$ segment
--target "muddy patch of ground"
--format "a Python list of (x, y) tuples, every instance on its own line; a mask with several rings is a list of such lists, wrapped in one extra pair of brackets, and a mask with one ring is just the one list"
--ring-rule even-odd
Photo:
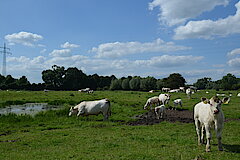
[(133, 118), (137, 120), (128, 123), (128, 125), (151, 125), (159, 123), (163, 121), (176, 122), (189, 123), (193, 123), (193, 111), (186, 110), (180, 109), (182, 110), (166, 110), (166, 116), (162, 119), (156, 119), (156, 116), (153, 110), (140, 115), (135, 116), (135, 117)]
[[(193, 111), (186, 110), (182, 109), (174, 110), (169, 109), (167, 110), (166, 111), (166, 117), (165, 117), (162, 119), (157, 119), (155, 114), (153, 110), (140, 115), (138, 115), (134, 117), (135, 121), (128, 122), (128, 125), (152, 125), (160, 123), (163, 121), (174, 122), (188, 123), (192, 123), (194, 122), (193, 115)], [(225, 122), (234, 121), (240, 121), (240, 119), (227, 118), (226, 117)]]

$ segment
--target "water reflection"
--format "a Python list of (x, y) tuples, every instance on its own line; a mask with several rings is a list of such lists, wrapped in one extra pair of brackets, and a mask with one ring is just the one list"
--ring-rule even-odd
[(0, 108), (0, 115), (3, 114), (5, 114), (14, 113), (18, 115), (23, 114), (27, 114), (34, 115), (40, 112), (40, 111), (55, 110), (59, 109), (62, 107), (60, 106), (49, 105), (46, 103), (26, 103), (28, 104), (20, 105), (14, 105), (8, 106), (4, 108)]

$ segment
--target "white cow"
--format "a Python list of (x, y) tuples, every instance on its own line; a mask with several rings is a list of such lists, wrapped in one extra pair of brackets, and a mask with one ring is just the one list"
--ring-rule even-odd
[(154, 97), (149, 98), (144, 106), (144, 110), (147, 109), (147, 108), (149, 105), (151, 110), (152, 109), (152, 105), (157, 105), (155, 106), (160, 105), (159, 97), (158, 96), (154, 96)]
[(95, 92), (93, 90), (89, 90), (87, 93), (91, 94)]
[(160, 94), (159, 97), (160, 102), (164, 105), (169, 103), (170, 97), (172, 95), (168, 94)]
[(87, 94), (90, 90), (90, 88), (87, 88), (78, 90), (80, 92), (87, 92)]
[(78, 106), (72, 107), (70, 109), (69, 116), (71, 116), (73, 114), (77, 114), (77, 116), (83, 115), (81, 116), (95, 115), (102, 114), (104, 116), (104, 120), (107, 120), (110, 115), (111, 115), (110, 102), (108, 99), (101, 99), (103, 100), (91, 101), (84, 101), (77, 105)]
[(225, 94), (221, 93), (217, 93), (216, 96), (227, 96)]
[(192, 99), (191, 98), (192, 93), (191, 88), (186, 89), (186, 92), (188, 99)]
[(185, 92), (185, 87), (179, 87), (179, 89), (180, 91)]
[(182, 100), (180, 99), (175, 99), (173, 102), (175, 110), (177, 106), (180, 105), (182, 108)]
[(164, 105), (159, 106), (155, 107), (155, 111), (156, 117), (157, 119), (164, 118), (166, 115), (166, 110)]
[[(206, 152), (209, 152), (210, 150), (210, 144), (211, 134), (210, 129), (214, 127), (216, 132), (216, 136), (218, 140), (218, 148), (221, 152), (223, 150), (221, 140), (222, 131), (224, 123), (224, 116), (223, 112), (221, 108), (222, 101), (217, 97), (213, 97), (209, 100), (205, 99), (207, 98), (202, 98), (202, 102), (199, 103), (195, 105), (194, 110), (194, 117), (197, 135), (198, 137), (198, 143), (199, 145), (204, 143), (204, 129), (206, 132), (206, 137), (207, 141), (206, 148)], [(202, 129), (202, 134), (201, 132)]]
[(162, 90), (162, 92), (167, 92), (171, 90), (172, 89), (168, 88), (163, 87)]
[(177, 93), (181, 90), (179, 89), (173, 89), (167, 92), (171, 93)]

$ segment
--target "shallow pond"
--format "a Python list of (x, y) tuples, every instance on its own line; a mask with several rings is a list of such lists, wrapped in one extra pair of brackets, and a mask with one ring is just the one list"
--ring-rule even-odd
[(53, 110), (61, 109), (63, 107), (61, 106), (49, 105), (46, 103), (26, 103), (28, 104), (20, 105), (14, 105), (8, 106), (4, 108), (0, 108), (0, 115), (3, 114), (5, 114), (14, 113), (18, 115), (25, 114), (34, 115), (42, 111)]

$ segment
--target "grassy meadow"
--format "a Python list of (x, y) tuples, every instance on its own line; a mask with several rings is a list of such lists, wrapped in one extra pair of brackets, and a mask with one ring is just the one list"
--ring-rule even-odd
[[(222, 140), (224, 147), (224, 152), (217, 151), (217, 140), (214, 132), (212, 130), (212, 150), (209, 154), (205, 152), (205, 146), (198, 146), (194, 123), (172, 123), (165, 121), (155, 125), (128, 126), (126, 122), (134, 121), (133, 117), (146, 112), (143, 107), (147, 99), (153, 96), (159, 95), (160, 92), (153, 93), (133, 91), (97, 91), (92, 94), (81, 93), (76, 91), (51, 91), (47, 92), (39, 91), (34, 92), (26, 91), (0, 91), (0, 107), (3, 107), (14, 104), (35, 103), (47, 103), (57, 105), (63, 105), (64, 109), (53, 111), (40, 112), (36, 116), (8, 114), (10, 115), (0, 115), (0, 160), (53, 159), (100, 159), (104, 160), (109, 159), (125, 159), (174, 160), (189, 160), (194, 159), (225, 160), (227, 159), (236, 160), (240, 159), (240, 97), (236, 97), (237, 91), (230, 91), (232, 95), (230, 103), (222, 106), (223, 111), (227, 120), (224, 125)], [(68, 117), (68, 111), (71, 106), (75, 105), (84, 100), (98, 100), (96, 99), (108, 98), (111, 102), (112, 115), (107, 122), (102, 121), (102, 115), (85, 117)], [(171, 97), (170, 105), (173, 105), (172, 100), (178, 98), (183, 99), (183, 108), (193, 110), (194, 105), (199, 102), (201, 97), (205, 97), (209, 98), (218, 92), (210, 90), (208, 95), (203, 90), (192, 95), (190, 101), (184, 93), (173, 93)], [(220, 93), (224, 93), (229, 96), (229, 91), (221, 91)]]

